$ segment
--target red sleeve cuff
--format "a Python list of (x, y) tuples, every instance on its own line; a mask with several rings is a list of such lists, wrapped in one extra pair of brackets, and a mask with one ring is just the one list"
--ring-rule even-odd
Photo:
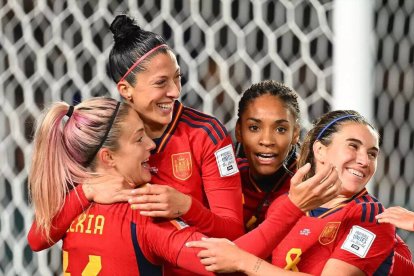
[(192, 200), (190, 208), (187, 212), (187, 213), (181, 216), (181, 218), (187, 222), (190, 222), (196, 220), (193, 218), (197, 218), (202, 213), (204, 208), (205, 208), (200, 201), (199, 201), (193, 197), (192, 196)]

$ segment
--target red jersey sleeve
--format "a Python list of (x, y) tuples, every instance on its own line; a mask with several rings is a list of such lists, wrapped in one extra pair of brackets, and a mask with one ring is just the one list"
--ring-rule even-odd
[[(389, 224), (378, 224), (374, 218), (382, 208), (381, 204), (376, 202), (370, 202), (368, 203), (357, 204), (347, 213), (347, 218), (343, 221), (344, 233), (334, 249), (330, 258), (338, 259), (357, 267), (369, 275), (382, 271), (386, 272), (390, 271), (393, 262), (394, 248), (395, 228)], [(380, 273), (382, 276), (387, 274)]]
[(213, 143), (208, 137), (200, 143), (201, 148), (200, 152), (202, 156), (202, 175), (204, 191), (208, 201), (209, 209), (204, 206), (201, 202), (193, 198), (193, 202), (188, 212), (182, 218), (191, 225), (195, 225), (199, 231), (209, 236), (223, 238), (227, 238), (232, 240), (240, 236), (244, 233), (242, 214), (242, 197), (240, 176), (238, 171), (231, 139), (228, 134), (224, 139)]
[(237, 239), (235, 242), (239, 247), (261, 258), (267, 258), (273, 250), (289, 232), (296, 223), (304, 214), (297, 206), (293, 204), (287, 195), (281, 196), (272, 203), (268, 211), (266, 219), (256, 228), (248, 233)]
[(185, 246), (185, 243), (189, 241), (199, 241), (204, 235), (196, 231), (195, 227), (190, 227), (178, 219), (172, 220), (165, 220), (154, 222), (149, 218), (147, 225), (138, 230), (143, 239), (143, 244), (145, 244), (146, 254), (153, 263), (161, 264), (167, 262), (173, 265), (187, 270), (198, 275), (214, 275), (206, 270), (197, 256), (197, 253), (201, 250), (198, 248), (189, 248)]
[(62, 239), (66, 232), (69, 228), (73, 220), (83, 212), (90, 204), (83, 191), (81, 184), (74, 188), (76, 189), (71, 190), (67, 195), (63, 206), (61, 211), (57, 214), (55, 216), (52, 221), (52, 226), (50, 232), (51, 241), (48, 241), (36, 224), (36, 221), (34, 221), (30, 229), (27, 237), (29, 245), (33, 251), (40, 251), (48, 248), (55, 244), (58, 240)]
[(401, 238), (399, 235), (396, 235), (395, 242), (395, 250), (394, 261), (393, 270), (391, 274), (391, 275), (395, 276), (399, 276), (414, 275), (414, 264), (412, 260), (412, 256), (411, 252), (409, 248)]

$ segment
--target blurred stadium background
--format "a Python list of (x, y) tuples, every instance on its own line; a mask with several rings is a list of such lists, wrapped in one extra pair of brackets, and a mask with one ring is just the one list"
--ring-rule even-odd
[[(125, 12), (135, 17), (143, 28), (162, 34), (177, 54), (184, 76), (181, 100), (187, 105), (217, 116), (230, 131), (234, 129), (237, 104), (241, 92), (253, 83), (265, 79), (273, 79), (285, 82), (300, 94), (303, 117), (302, 124), (306, 130), (314, 118), (329, 110), (337, 108), (354, 108), (374, 121), (382, 137), (382, 151), (375, 180), (370, 185), (370, 191), (387, 206), (398, 205), (414, 210), (414, 189), (410, 186), (414, 181), (414, 67), (414, 0), (281, 0), (277, 1), (241, 0), (162, 0), (124, 0), (59, 1), (47, 0), (0, 0), (0, 256), (0, 275), (50, 275), (61, 274), (61, 255), (59, 245), (40, 253), (33, 253), (27, 245), (26, 235), (32, 221), (33, 213), (27, 197), (27, 175), (31, 160), (33, 124), (43, 108), (52, 102), (61, 100), (71, 103), (93, 96), (106, 95), (119, 98), (116, 88), (106, 73), (106, 64), (112, 42), (109, 26), (115, 15)], [(400, 230), (400, 234), (414, 250), (414, 235)]]

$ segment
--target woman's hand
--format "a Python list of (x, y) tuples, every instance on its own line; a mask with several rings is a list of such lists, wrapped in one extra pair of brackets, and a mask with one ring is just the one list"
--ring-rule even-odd
[(376, 220), (377, 219), (379, 223), (388, 223), (392, 224), (397, 227), (408, 231), (414, 231), (414, 212), (412, 212), (404, 208), (398, 206), (394, 206), (384, 210), (384, 212), (376, 216)]
[(313, 176), (305, 181), (302, 182), (303, 177), (309, 172), (311, 165), (307, 163), (297, 171), (291, 180), (291, 184), (289, 192), (289, 197), (294, 204), (304, 212), (311, 210), (318, 207), (334, 198), (339, 194), (341, 187), (341, 181), (339, 180), (337, 171), (332, 165), (326, 166)]
[(226, 239), (210, 238), (202, 238), (202, 241), (191, 241), (186, 243), (186, 247), (194, 247), (205, 248), (198, 253), (201, 262), (205, 267), (207, 271), (222, 273), (236, 272), (242, 270), (241, 266), (243, 262), (247, 262), (248, 258), (252, 258), (256, 259), (258, 258), (240, 249), (232, 242)]
[(131, 197), (128, 202), (131, 204), (131, 208), (140, 210), (141, 215), (154, 217), (175, 218), (187, 213), (191, 206), (192, 201), (191, 196), (186, 195), (167, 185), (147, 184), (130, 192)]
[(130, 197), (131, 190), (133, 185), (127, 182), (123, 176), (117, 175), (105, 174), (88, 178), (85, 182), (81, 184), (84, 193), (87, 199), (94, 202), (102, 204), (110, 204), (120, 202), (127, 202)]

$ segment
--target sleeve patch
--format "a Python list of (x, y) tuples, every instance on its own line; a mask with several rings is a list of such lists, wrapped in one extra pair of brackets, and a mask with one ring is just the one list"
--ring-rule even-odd
[(222, 148), (215, 152), (216, 161), (219, 169), (220, 175), (222, 177), (229, 176), (237, 173), (238, 172), (238, 168), (236, 162), (236, 160), (232, 146), (233, 145), (226, 145), (228, 146)]
[(188, 227), (190, 226), (184, 222), (184, 221), (179, 218), (177, 218), (169, 221), (179, 230), (181, 230)]
[(348, 235), (346, 239), (342, 245), (341, 248), (360, 257), (361, 258), (365, 258), (376, 237), (376, 235), (370, 231), (366, 229), (359, 226), (353, 226)]

